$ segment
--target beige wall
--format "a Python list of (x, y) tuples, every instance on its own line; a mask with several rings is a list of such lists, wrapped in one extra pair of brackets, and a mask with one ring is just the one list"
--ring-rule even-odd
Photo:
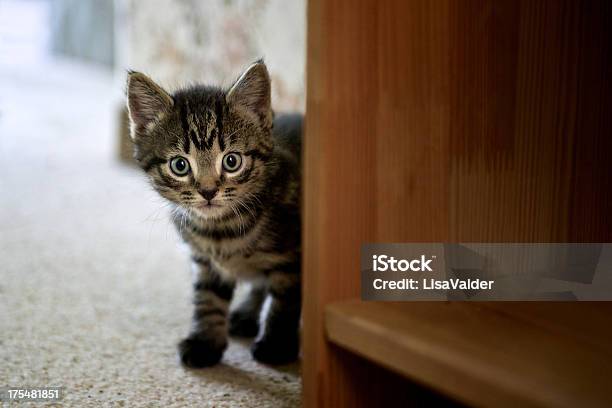
[(276, 110), (304, 110), (305, 24), (305, 0), (209, 0), (205, 1), (189, 0), (154, 0), (150, 1), (130, 0), (116, 0), (116, 19), (118, 39), (117, 56), (118, 77), (124, 78), (126, 69), (133, 69), (145, 72), (164, 85), (170, 88), (190, 82), (202, 82), (229, 85), (249, 63), (263, 56), (273, 79), (273, 103)]

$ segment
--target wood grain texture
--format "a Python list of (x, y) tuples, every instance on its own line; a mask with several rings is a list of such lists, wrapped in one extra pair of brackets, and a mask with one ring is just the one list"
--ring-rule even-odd
[[(506, 304), (502, 308), (495, 304), (475, 304), (455, 302), (421, 303), (381, 303), (354, 301), (347, 301), (331, 304), (326, 311), (326, 327), (330, 341), (421, 383), (474, 406), (519, 407), (609, 407), (612, 402), (608, 387), (609, 379), (603, 374), (612, 368), (612, 352), (609, 347), (612, 330), (612, 305), (608, 305), (602, 310), (593, 310), (589, 303), (575, 304), (532, 303), (528, 308), (529, 314), (517, 319), (515, 313), (522, 315), (526, 306), (520, 303)], [(588, 327), (597, 328), (597, 335), (592, 338), (585, 338), (580, 331), (558, 331), (556, 322), (563, 328), (577, 316), (588, 319)], [(552, 323), (531, 318), (532, 314), (549, 317), (551, 313), (562, 320)]]
[(359, 296), (359, 250), (363, 242), (607, 242), (612, 241), (612, 134), (612, 88), (610, 84), (612, 3), (602, 0), (545, 0), (541, 1), (443, 0), (336, 1), (310, 0), (308, 7), (307, 99), (304, 190), (304, 399), (306, 406), (377, 406), (385, 392), (385, 373), (378, 371), (371, 379), (362, 373), (372, 367), (333, 350), (324, 337), (324, 309), (330, 302)]

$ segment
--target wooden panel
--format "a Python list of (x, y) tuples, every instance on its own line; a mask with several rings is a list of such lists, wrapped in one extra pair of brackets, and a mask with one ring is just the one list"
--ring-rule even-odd
[[(326, 322), (328, 336), (331, 341), (425, 385), (476, 406), (517, 407), (607, 407), (612, 405), (612, 397), (608, 388), (609, 378), (603, 374), (612, 369), (612, 351), (608, 345), (612, 332), (612, 304), (594, 312), (591, 304), (530, 304), (528, 310), (542, 317), (556, 319), (555, 323), (532, 324), (531, 318), (515, 319), (514, 313), (521, 314), (525, 311), (525, 304), (489, 304), (491, 308), (469, 303), (385, 303), (346, 301), (332, 304), (327, 307)], [(557, 331), (584, 323), (574, 321), (577, 316), (587, 317), (590, 329), (597, 328), (596, 336), (586, 339), (580, 331)]]
[(575, 303), (569, 302), (565, 303), (551, 302), (536, 303), (528, 302), (483, 302), (474, 305), (474, 307), (485, 308), (493, 312), (514, 320), (537, 326), (552, 333), (557, 336), (575, 339), (576, 343), (602, 354), (602, 359), (609, 359), (612, 354), (612, 302), (587, 302)]
[(369, 221), (376, 225), (376, 235), (383, 242), (417, 241), (422, 242), (443, 240), (448, 235), (449, 221), (448, 200), (449, 190), (448, 156), (449, 110), (448, 92), (450, 78), (448, 74), (450, 37), (448, 21), (450, 9), (448, 2), (408, 1), (384, 1), (379, 3), (378, 30), (372, 34), (378, 36), (378, 53), (372, 56), (377, 62), (379, 91), (376, 106), (366, 107), (377, 111), (377, 130), (369, 136), (376, 140), (375, 165), (364, 171), (376, 172), (376, 188), (370, 197), (377, 202), (377, 212), (369, 215)]
[(611, 168), (605, 156), (612, 148), (610, 115), (612, 89), (609, 78), (611, 55), (609, 2), (585, 1), (549, 1), (499, 2), (454, 2), (453, 35), (450, 96), (451, 100), (449, 137), (450, 141), (450, 239), (454, 241), (518, 242), (612, 241), (612, 230), (609, 217), (602, 219), (601, 215), (612, 212)]
[(377, 371), (372, 379), (360, 374), (367, 363), (356, 368), (351, 358), (330, 348), (324, 337), (324, 309), (331, 301), (359, 297), (359, 252), (362, 242), (470, 241), (475, 242), (612, 242), (612, 169), (609, 158), (612, 151), (612, 88), (610, 84), (612, 3), (602, 0), (579, 1), (443, 0), (333, 1), (309, 0), (308, 11), (307, 100), (304, 191), (304, 398), (306, 406), (373, 406), (384, 393), (385, 373)]
[[(360, 395), (350, 392), (334, 392), (337, 387), (347, 390), (361, 388), (363, 377), (349, 375), (350, 371), (358, 373), (365, 363), (356, 363), (347, 354), (331, 353), (324, 339), (323, 324), (323, 307), (329, 300), (353, 296), (359, 289), (359, 281), (338, 271), (349, 269), (358, 270), (358, 253), (360, 241), (364, 236), (374, 236), (374, 225), (369, 217), (375, 212), (374, 190), (376, 173), (366, 170), (376, 167), (371, 153), (375, 148), (375, 110), (366, 110), (367, 103), (376, 100), (375, 64), (365, 63), (376, 51), (376, 37), (371, 37), (371, 27), (376, 25), (376, 2), (359, 0), (354, 2), (310, 2), (308, 8), (308, 41), (307, 70), (308, 92), (304, 164), (305, 168), (304, 261), (304, 272), (303, 332), (307, 333), (303, 342), (303, 353), (305, 357), (303, 367), (305, 405), (314, 407), (335, 406), (356, 406)], [(360, 202), (360, 205), (346, 205), (347, 202)], [(336, 258), (336, 253), (351, 255)], [(378, 375), (385, 376), (385, 371), (377, 370)], [(356, 27), (370, 27), (362, 31)], [(356, 48), (347, 44), (360, 44)]]

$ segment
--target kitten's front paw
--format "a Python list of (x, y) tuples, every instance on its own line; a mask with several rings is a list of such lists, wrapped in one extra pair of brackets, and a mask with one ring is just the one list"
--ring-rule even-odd
[(254, 314), (245, 311), (237, 310), (230, 313), (229, 324), (229, 334), (233, 336), (244, 337), (254, 337), (257, 335), (259, 328), (259, 324), (257, 316), (252, 315)]
[(297, 360), (299, 352), (299, 341), (297, 337), (293, 338), (264, 339), (254, 342), (251, 348), (252, 356), (258, 361), (267, 364), (276, 365), (287, 364)]
[(208, 339), (204, 337), (189, 336), (180, 342), (178, 346), (179, 355), (182, 363), (183, 364), (188, 367), (195, 368), (201, 368), (216, 365), (221, 359), (224, 351), (227, 345), (226, 343), (220, 345), (212, 339)]

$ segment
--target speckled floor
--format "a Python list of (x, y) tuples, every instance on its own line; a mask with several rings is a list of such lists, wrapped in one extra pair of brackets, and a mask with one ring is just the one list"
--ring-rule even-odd
[(167, 221), (163, 205), (136, 170), (119, 164), (114, 158), (114, 115), (120, 95), (120, 84), (114, 83), (108, 72), (55, 61), (39, 64), (0, 66), (0, 386), (64, 386), (63, 406), (192, 406), (271, 407), (300, 405), (299, 365), (273, 369), (252, 361), (247, 345), (233, 340), (220, 366), (192, 372), (181, 367), (176, 358), (175, 344), (187, 332), (190, 314), (190, 280), (186, 256), (178, 246), (175, 233)]

